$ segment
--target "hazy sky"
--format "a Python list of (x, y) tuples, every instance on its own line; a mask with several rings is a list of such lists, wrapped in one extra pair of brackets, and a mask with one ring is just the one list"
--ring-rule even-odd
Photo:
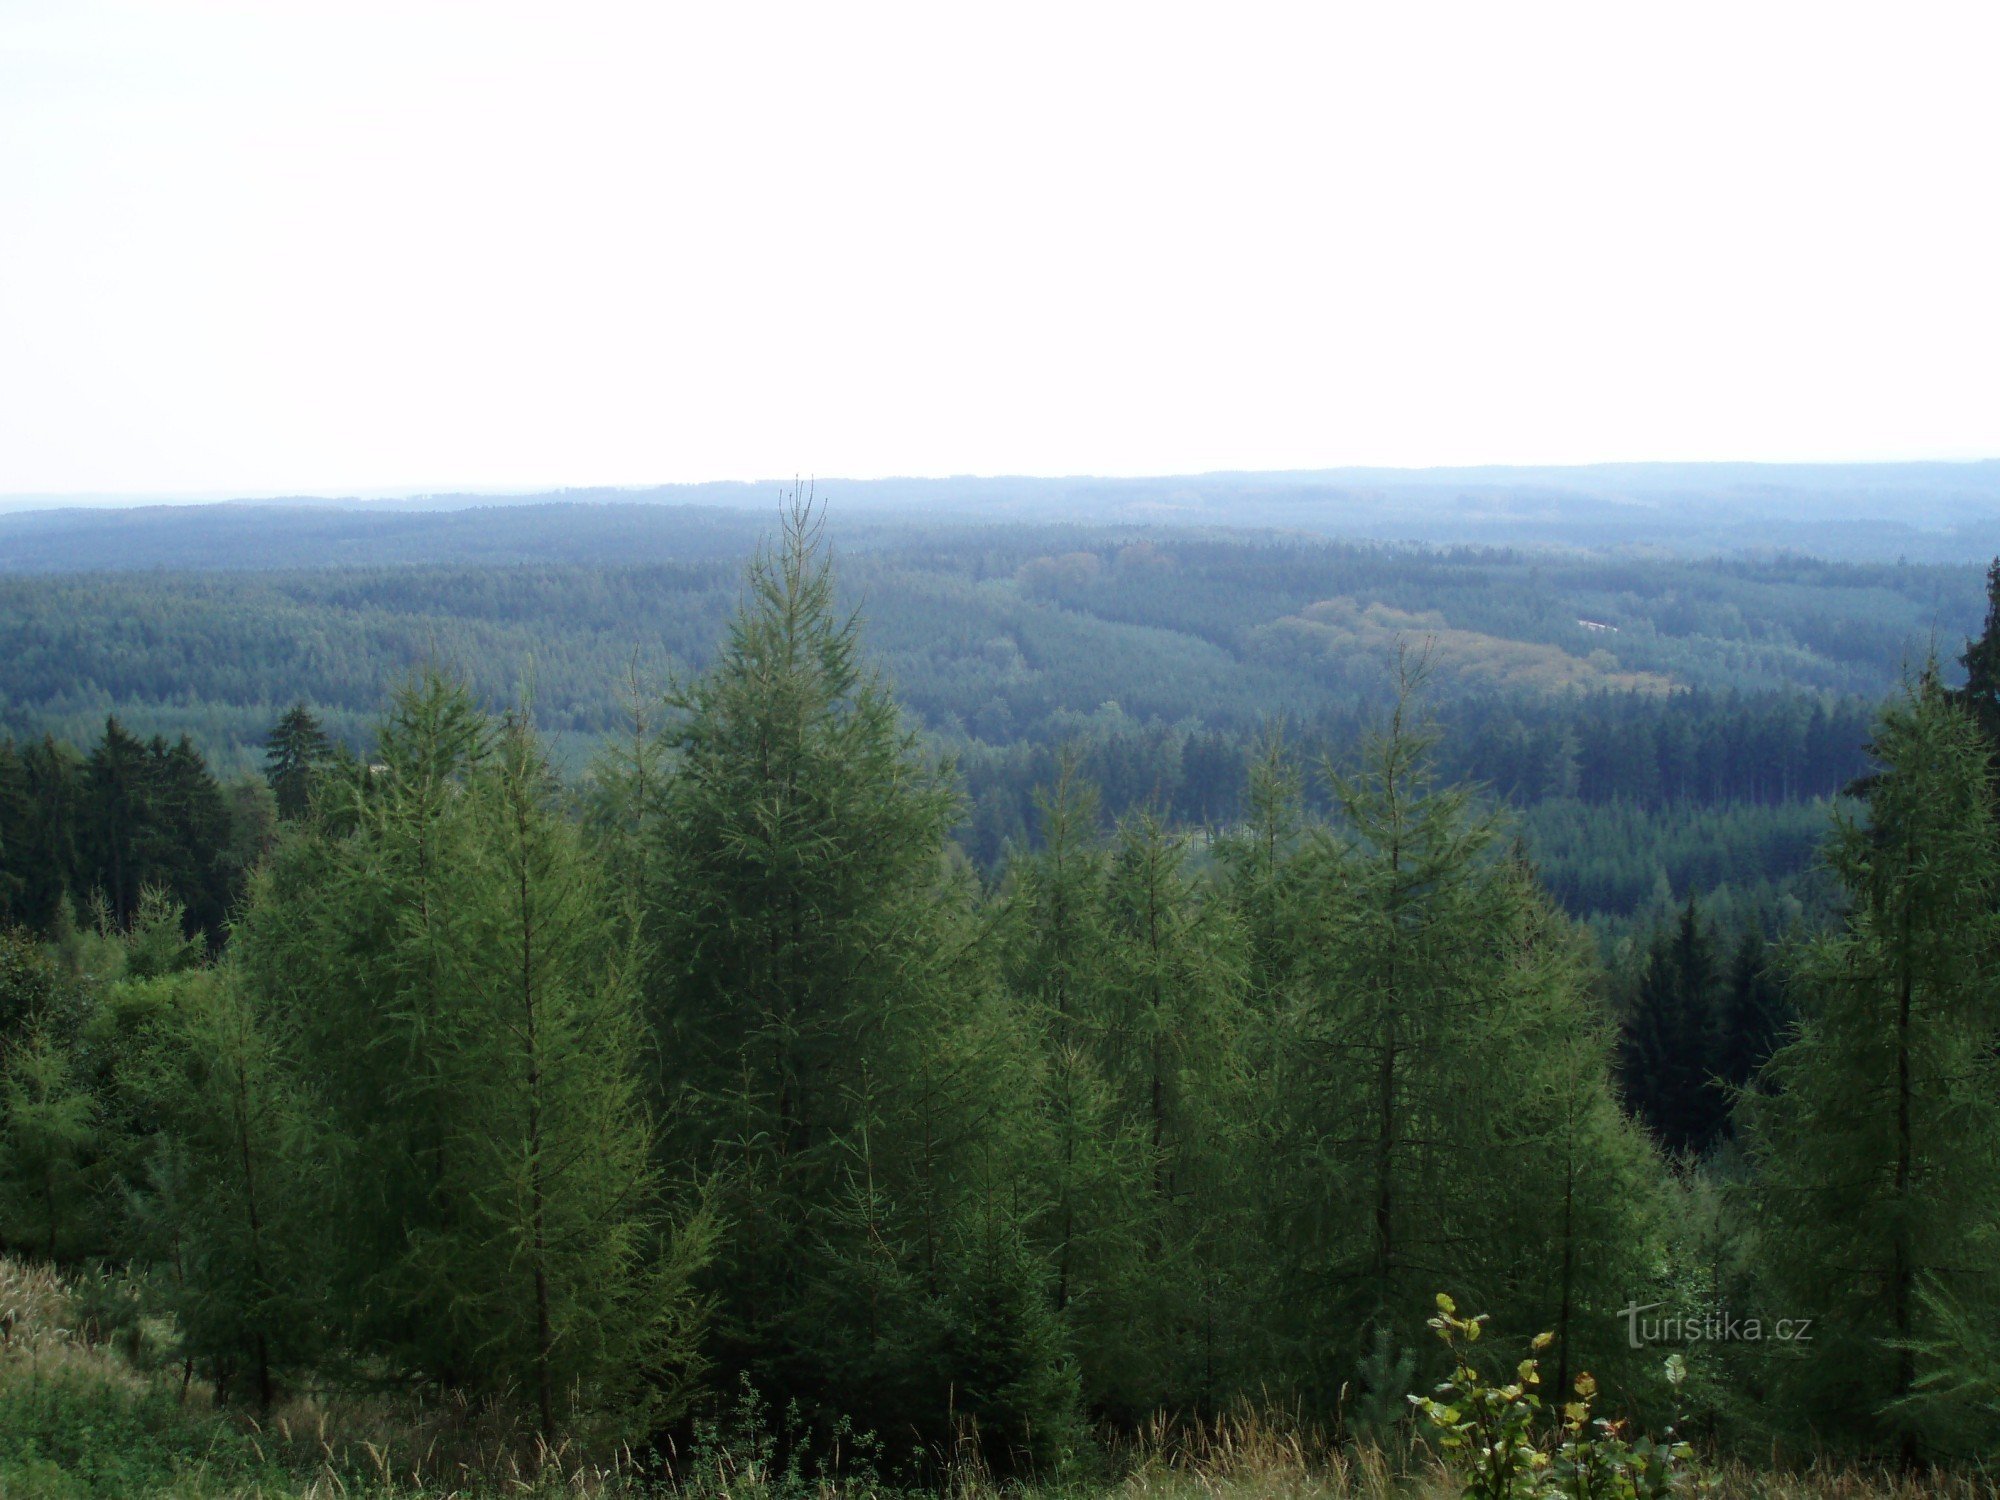
[(1205, 5), (564, 4), (0, 1), (0, 492), (250, 492), (611, 483), (802, 474), (1133, 473), (1307, 466), (1664, 458), (1966, 457), (2000, 454), (1999, 10), (1989, 5)]

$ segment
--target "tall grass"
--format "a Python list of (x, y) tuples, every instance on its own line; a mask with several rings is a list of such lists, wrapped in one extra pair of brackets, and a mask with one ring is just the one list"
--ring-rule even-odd
[[(263, 1419), (213, 1406), (203, 1385), (157, 1357), (161, 1329), (138, 1341), (109, 1331), (95, 1311), (113, 1292), (0, 1256), (0, 1500), (65, 1500), (162, 1496), (174, 1500), (439, 1500), (479, 1496), (587, 1496), (626, 1500), (894, 1500), (899, 1492), (863, 1462), (821, 1477), (786, 1466), (754, 1421), (720, 1424), (694, 1452), (667, 1454), (668, 1475), (628, 1451), (594, 1454), (539, 1445), (522, 1415), (503, 1403), (472, 1404), (456, 1399), (299, 1392)], [(1244, 1409), (1207, 1422), (1156, 1419), (1140, 1431), (1106, 1439), (1103, 1465), (1090, 1474), (1027, 1484), (997, 1482), (977, 1461), (976, 1443), (942, 1455), (930, 1500), (1454, 1500), (1460, 1488), (1452, 1472), (1421, 1444), (1345, 1445), (1295, 1413)], [(1976, 1474), (1911, 1476), (1821, 1463), (1793, 1471), (1731, 1462), (1718, 1468), (1716, 1494), (1728, 1500), (2000, 1500), (2000, 1483)]]

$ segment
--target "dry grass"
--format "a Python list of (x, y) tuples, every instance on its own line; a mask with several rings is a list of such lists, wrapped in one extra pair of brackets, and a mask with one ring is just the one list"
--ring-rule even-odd
[[(171, 1483), (149, 1492), (192, 1500), (356, 1500), (377, 1495), (439, 1500), (446, 1496), (513, 1495), (632, 1497), (676, 1493), (645, 1480), (629, 1452), (607, 1458), (540, 1446), (505, 1404), (305, 1393), (286, 1402), (263, 1422), (212, 1411), (199, 1381), (183, 1395), (178, 1371), (144, 1372), (112, 1345), (92, 1339), (69, 1282), (46, 1268), (0, 1258), (0, 1403), (36, 1384), (58, 1384), (139, 1398), (171, 1391), (178, 1411), (236, 1435), (256, 1457), (254, 1477), (219, 1469), (197, 1453)], [(1295, 1414), (1245, 1411), (1208, 1423), (1159, 1421), (1111, 1446), (1112, 1479), (1023, 1488), (995, 1483), (969, 1450), (958, 1456), (937, 1500), (1453, 1500), (1459, 1489), (1431, 1454), (1342, 1445)], [(1974, 1475), (1910, 1476), (1823, 1464), (1785, 1473), (1730, 1462), (1719, 1470), (1717, 1495), (1732, 1500), (2000, 1500), (2000, 1483)], [(856, 1486), (783, 1484), (760, 1458), (717, 1453), (701, 1472), (687, 1474), (677, 1493), (681, 1500), (871, 1500)], [(47, 1484), (12, 1479), (0, 1454), (0, 1500), (20, 1495), (88, 1495), (59, 1473)]]
[(27, 1378), (77, 1376), (132, 1390), (144, 1389), (150, 1381), (108, 1344), (98, 1338), (88, 1320), (79, 1316), (69, 1281), (49, 1267), (0, 1256), (0, 1373)]
[(1422, 1453), (1392, 1456), (1376, 1446), (1336, 1445), (1310, 1423), (1244, 1410), (1210, 1423), (1190, 1425), (1156, 1421), (1131, 1449), (1129, 1473), (1119, 1488), (1134, 1500), (1209, 1497), (1216, 1500), (1441, 1500), (1457, 1493), (1449, 1475)]

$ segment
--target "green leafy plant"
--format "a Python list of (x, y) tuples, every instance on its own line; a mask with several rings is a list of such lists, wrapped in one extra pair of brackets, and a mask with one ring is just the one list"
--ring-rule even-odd
[[(1579, 1375), (1552, 1428), (1543, 1422), (1538, 1354), (1554, 1340), (1546, 1331), (1531, 1340), (1531, 1356), (1517, 1362), (1512, 1380), (1495, 1384), (1478, 1369), (1471, 1352), (1489, 1318), (1484, 1314), (1462, 1319), (1451, 1297), (1439, 1293), (1437, 1315), (1428, 1321), (1452, 1354), (1453, 1372), (1432, 1397), (1409, 1397), (1449, 1462), (1463, 1465), (1462, 1495), (1468, 1500), (1658, 1500), (1709, 1494), (1714, 1483), (1700, 1471), (1691, 1446), (1668, 1429), (1662, 1438), (1628, 1435), (1627, 1422), (1591, 1415), (1598, 1384), (1588, 1372)], [(1684, 1362), (1676, 1354), (1667, 1361), (1666, 1377), (1677, 1390), (1685, 1375)]]

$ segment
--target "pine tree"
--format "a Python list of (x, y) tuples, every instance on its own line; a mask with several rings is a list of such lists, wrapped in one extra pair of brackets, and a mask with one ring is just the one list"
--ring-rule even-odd
[(2000, 1214), (2000, 1075), (1996, 1075), (1995, 902), (2000, 893), (1990, 756), (1974, 722), (1927, 671), (1883, 716), (1872, 751), (1881, 769), (1869, 780), (1865, 823), (1838, 818), (1827, 857), (1849, 900), (1841, 929), (1807, 946), (1791, 977), (1802, 1026), (1763, 1070), (1762, 1090), (1743, 1101), (1755, 1168), (1752, 1227), (1765, 1294), (1775, 1313), (1815, 1319), (1811, 1354), (1777, 1369), (1794, 1418), (1826, 1443), (1861, 1443), (1909, 1462), (1963, 1448), (1967, 1440), (1916, 1397), (1936, 1377), (1940, 1303), (1993, 1320), (2000, 1267), (1988, 1229)]

